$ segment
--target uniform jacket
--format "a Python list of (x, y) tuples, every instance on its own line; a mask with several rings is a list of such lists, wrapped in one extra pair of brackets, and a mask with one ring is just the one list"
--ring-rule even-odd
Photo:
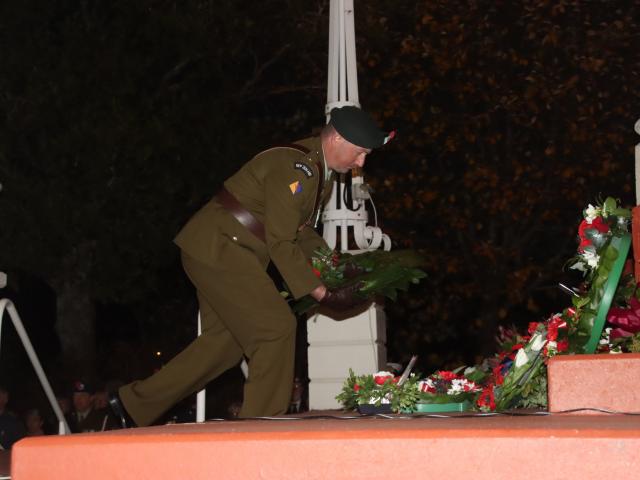
[(76, 412), (72, 412), (67, 419), (71, 433), (99, 432), (100, 431), (114, 429), (116, 425), (114, 419), (107, 409), (94, 409), (92, 408), (83, 420), (79, 420)]
[(215, 197), (193, 216), (176, 237), (175, 243), (192, 258), (215, 267), (216, 258), (224, 249), (224, 242), (233, 241), (254, 252), (262, 267), (266, 269), (270, 260), (274, 263), (295, 298), (299, 298), (309, 293), (321, 283), (310, 268), (309, 259), (317, 248), (326, 244), (313, 228), (316, 214), (314, 209), (318, 185), (323, 185), (321, 206), (330, 194), (332, 177), (325, 181), (317, 167), (317, 161), (324, 165), (324, 161), (320, 138), (314, 137), (295, 142), (310, 149), (308, 155), (290, 147), (275, 147), (259, 153), (224, 183), (226, 189), (265, 226), (266, 244), (256, 237), (215, 201)]

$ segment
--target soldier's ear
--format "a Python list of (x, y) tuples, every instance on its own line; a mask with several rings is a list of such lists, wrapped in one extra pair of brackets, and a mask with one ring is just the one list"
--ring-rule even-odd
[(332, 138), (335, 143), (343, 143), (346, 141), (335, 129), (332, 135)]

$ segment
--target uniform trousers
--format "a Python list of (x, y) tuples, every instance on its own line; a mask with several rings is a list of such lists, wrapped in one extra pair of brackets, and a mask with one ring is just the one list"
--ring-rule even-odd
[(214, 266), (200, 262), (182, 252), (182, 264), (189, 278), (196, 288), (202, 323), (202, 334), (156, 373), (146, 379), (123, 386), (119, 392), (122, 401), (129, 414), (139, 426), (149, 425), (180, 400), (199, 390), (226, 370), (238, 365), (244, 354), (249, 363), (249, 375), (245, 383), (243, 404), (239, 415), (243, 417), (270, 416), (286, 413), (290, 400), (293, 382), (296, 319), (258, 258), (251, 250), (237, 244), (229, 237), (218, 244), (219, 249)]

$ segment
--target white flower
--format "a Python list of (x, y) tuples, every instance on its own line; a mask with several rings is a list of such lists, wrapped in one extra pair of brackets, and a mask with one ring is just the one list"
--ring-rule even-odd
[(580, 261), (577, 261), (568, 268), (573, 269), (583, 272), (586, 272), (587, 270), (586, 266), (585, 268), (585, 264), (582, 260), (578, 260)]
[(598, 266), (600, 257), (594, 250), (590, 249), (585, 249), (585, 250), (581, 255), (583, 259), (588, 265), (589, 267), (593, 268), (597, 268)]
[(531, 348), (531, 350), (537, 352), (541, 350), (544, 346), (546, 342), (546, 338), (543, 338), (542, 334), (540, 333), (536, 333), (530, 342)]
[(465, 380), (461, 379), (454, 379), (451, 381), (451, 385), (447, 392), (448, 395), (455, 395), (455, 394), (464, 392), (464, 386)]
[(555, 352), (557, 349), (557, 342), (555, 341), (549, 341), (547, 344), (548, 353), (549, 352)]
[(518, 368), (528, 363), (529, 359), (527, 355), (527, 354), (523, 348), (522, 348), (518, 350), (518, 351), (515, 358), (515, 367)]
[(591, 224), (595, 218), (596, 218), (602, 214), (602, 209), (598, 207), (594, 207), (593, 205), (589, 204), (587, 208), (585, 209), (584, 214), (585, 219), (589, 225), (590, 224)]
[(418, 387), (419, 391), (424, 392), (426, 392), (431, 391), (435, 389), (435, 385), (432, 379), (430, 378), (425, 379), (427, 380), (422, 380), (418, 382)]
[(610, 337), (611, 327), (608, 327), (604, 329), (601, 339), (599, 340), (599, 344), (602, 345), (610, 345)]

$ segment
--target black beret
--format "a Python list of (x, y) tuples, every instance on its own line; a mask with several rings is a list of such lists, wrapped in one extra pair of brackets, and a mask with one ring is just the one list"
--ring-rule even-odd
[(386, 133), (380, 130), (372, 118), (365, 112), (359, 108), (354, 106), (345, 106), (332, 109), (330, 113), (331, 118), (329, 122), (342, 137), (352, 144), (365, 148), (372, 149), (380, 147), (388, 142), (395, 134), (395, 132)]
[(72, 391), (74, 392), (72, 393), (86, 393), (93, 394), (94, 390), (90, 384), (81, 380), (78, 380), (74, 382)]

